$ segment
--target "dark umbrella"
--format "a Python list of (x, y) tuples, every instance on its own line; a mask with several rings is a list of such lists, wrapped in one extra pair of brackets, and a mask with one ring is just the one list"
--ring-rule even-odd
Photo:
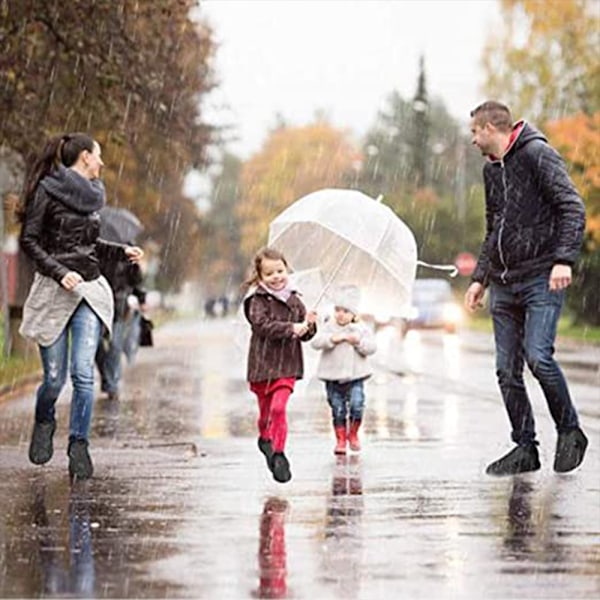
[(138, 218), (130, 211), (124, 208), (119, 208), (106, 206), (100, 210), (100, 216), (101, 220), (100, 227), (100, 237), (108, 241), (123, 243), (130, 243), (134, 242), (136, 237), (142, 232), (143, 226)]

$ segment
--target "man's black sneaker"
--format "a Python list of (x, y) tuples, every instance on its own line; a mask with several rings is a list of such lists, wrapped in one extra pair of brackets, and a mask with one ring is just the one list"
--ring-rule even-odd
[(588, 443), (587, 437), (579, 427), (572, 430), (558, 435), (554, 464), (554, 471), (563, 473), (571, 471), (580, 465), (583, 460)]
[(538, 450), (535, 444), (533, 443), (523, 446), (519, 445), (504, 456), (489, 465), (486, 470), (487, 474), (496, 476), (511, 475), (538, 470), (540, 466)]
[(68, 467), (71, 478), (76, 478), (80, 480), (89, 479), (93, 473), (93, 465), (88, 450), (88, 441), (80, 439), (76, 439), (69, 442), (68, 452), (69, 462), (69, 467)]
[(258, 447), (261, 453), (265, 456), (268, 468), (271, 469), (271, 460), (273, 453), (272, 445), (271, 441), (258, 437)]
[(53, 437), (56, 426), (55, 422), (35, 422), (29, 449), (29, 458), (32, 463), (40, 465), (48, 462), (51, 458), (53, 454)]
[(280, 483), (284, 483), (290, 480), (292, 476), (291, 474), (289, 462), (284, 453), (277, 452), (272, 455), (270, 464), (274, 479)]

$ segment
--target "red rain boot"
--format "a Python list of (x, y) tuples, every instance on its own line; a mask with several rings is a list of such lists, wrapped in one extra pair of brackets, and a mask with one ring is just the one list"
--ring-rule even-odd
[(335, 433), (337, 442), (334, 450), (334, 454), (346, 454), (346, 447), (347, 439), (346, 426), (335, 426)]
[(348, 435), (348, 440), (351, 451), (360, 451), (361, 447), (360, 442), (358, 438), (358, 431), (361, 425), (361, 421), (351, 421), (349, 434)]

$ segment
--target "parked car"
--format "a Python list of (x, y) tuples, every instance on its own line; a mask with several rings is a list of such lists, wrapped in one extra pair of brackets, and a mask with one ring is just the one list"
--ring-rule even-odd
[(455, 333), (463, 317), (462, 308), (454, 298), (450, 284), (446, 279), (437, 278), (415, 279), (413, 291), (413, 306), (407, 324), (408, 329), (427, 328), (442, 328), (449, 333)]

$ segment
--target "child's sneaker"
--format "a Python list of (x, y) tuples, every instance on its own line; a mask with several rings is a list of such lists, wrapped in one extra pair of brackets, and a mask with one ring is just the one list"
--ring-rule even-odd
[(270, 464), (274, 479), (280, 483), (284, 483), (290, 480), (292, 476), (291, 474), (289, 462), (284, 453), (282, 452), (275, 452), (272, 456)]

